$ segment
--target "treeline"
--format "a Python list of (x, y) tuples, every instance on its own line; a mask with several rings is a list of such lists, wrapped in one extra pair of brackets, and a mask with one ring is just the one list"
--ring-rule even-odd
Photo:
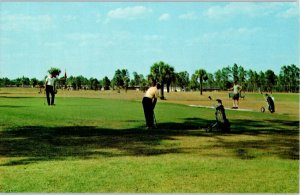
[[(231, 66), (224, 67), (218, 70), (214, 73), (210, 73), (203, 69), (198, 69), (191, 75), (186, 71), (176, 72), (174, 67), (164, 62), (161, 61), (153, 64), (150, 68), (150, 72), (148, 75), (138, 74), (137, 72), (133, 72), (132, 77), (127, 69), (120, 69), (116, 70), (114, 76), (110, 79), (106, 76), (100, 79), (94, 78), (87, 78), (81, 75), (79, 76), (72, 76), (66, 77), (66, 75), (61, 76), (58, 80), (58, 88), (77, 90), (83, 89), (96, 90), (114, 90), (138, 88), (144, 90), (154, 82), (160, 82), (163, 87), (161, 90), (163, 98), (164, 88), (165, 86), (168, 93), (170, 90), (193, 91), (198, 90), (202, 93), (203, 90), (226, 90), (232, 86), (234, 81), (238, 81), (245, 91), (292, 92), (299, 92), (299, 78), (300, 72), (299, 67), (293, 64), (291, 65), (282, 65), (279, 75), (276, 75), (273, 70), (270, 69), (264, 72), (262, 71), (258, 72), (253, 70), (247, 70), (243, 68), (243, 66), (235, 64)], [(24, 76), (16, 79), (0, 78), (0, 87), (9, 87), (13, 86), (20, 87), (42, 87), (44, 84), (44, 80), (39, 80), (35, 78), (28, 78)]]

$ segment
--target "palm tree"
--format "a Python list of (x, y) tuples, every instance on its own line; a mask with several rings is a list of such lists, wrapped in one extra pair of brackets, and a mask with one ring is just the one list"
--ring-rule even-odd
[(183, 90), (188, 86), (189, 82), (189, 73), (186, 71), (182, 71), (184, 72), (180, 72), (176, 74), (176, 82), (179, 86), (181, 89), (182, 90)]
[(208, 79), (207, 74), (207, 72), (203, 69), (198, 69), (200, 70), (196, 70), (195, 74), (197, 75), (200, 81), (200, 95), (202, 95), (203, 85), (203, 81), (206, 81)]
[(165, 81), (167, 85), (167, 91), (169, 94), (170, 89), (169, 89), (172, 82), (175, 81), (176, 77), (175, 74), (174, 67), (167, 65), (165, 67)]
[[(170, 68), (170, 66), (162, 61), (153, 64), (150, 69), (150, 74), (148, 78), (152, 80), (152, 82), (160, 82), (161, 84), (161, 99), (165, 99), (164, 94), (164, 84), (167, 83), (168, 83), (168, 81), (171, 77), (172, 68)], [(174, 71), (174, 68), (173, 69)]]

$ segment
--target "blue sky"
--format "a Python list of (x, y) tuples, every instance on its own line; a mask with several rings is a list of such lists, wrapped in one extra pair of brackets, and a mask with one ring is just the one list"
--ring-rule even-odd
[(11, 79), (23, 76), (41, 79), (47, 74), (47, 70), (51, 67), (57, 67), (61, 69), (63, 74), (66, 69), (68, 75), (78, 76), (82, 75), (88, 78), (93, 77), (101, 79), (105, 76), (112, 78), (116, 69), (128, 69), (131, 75), (134, 71), (145, 75), (149, 74), (150, 66), (159, 61), (163, 61), (174, 67), (177, 72), (187, 70), (191, 75), (196, 70), (202, 68), (212, 73), (221, 68), (236, 63), (248, 70), (265, 71), (271, 68), (277, 75), (282, 65), (294, 64), (299, 65), (299, 5), (295, 2), (286, 3), (280, 2), (267, 3), (216, 2), (212, 3), (198, 2), (172, 2), (114, 2), (61, 2), (51, 3), (47, 2), (39, 3), (34, 2), (18, 3), (0, 2), (0, 77), (7, 77)]

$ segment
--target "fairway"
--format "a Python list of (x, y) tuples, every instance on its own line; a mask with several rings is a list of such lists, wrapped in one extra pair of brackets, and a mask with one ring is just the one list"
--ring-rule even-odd
[[(275, 93), (276, 112), (272, 114), (268, 112), (260, 113), (260, 106), (267, 106), (260, 93), (247, 93), (245, 99), (240, 101), (240, 108), (248, 111), (230, 110), (233, 101), (228, 97), (228, 92), (205, 92), (202, 96), (197, 92), (173, 92), (164, 94), (168, 100), (158, 100), (155, 110), (158, 129), (146, 130), (142, 102), (143, 92), (137, 91), (85, 91), (59, 91), (55, 100), (56, 106), (46, 106), (44, 94), (39, 94), (37, 89), (26, 88), (0, 88), (0, 192), (89, 192), (94, 193), (109, 192), (138, 193), (272, 193), (299, 193), (299, 94)], [(231, 132), (225, 134), (217, 132), (205, 132), (206, 126), (214, 121), (214, 109), (215, 101), (209, 101), (208, 95), (214, 99), (221, 98), (226, 108), (226, 114), (231, 124)], [(193, 107), (188, 105), (195, 105), (203, 107)]]

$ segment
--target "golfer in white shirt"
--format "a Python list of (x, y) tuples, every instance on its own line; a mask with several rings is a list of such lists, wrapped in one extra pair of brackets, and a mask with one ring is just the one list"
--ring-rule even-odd
[[(52, 106), (54, 105), (55, 91), (56, 91), (55, 87), (56, 79), (56, 75), (54, 74), (50, 74), (46, 79), (45, 84), (45, 88), (46, 92), (47, 102), (49, 106), (52, 105)], [(50, 93), (51, 95), (51, 103), (50, 100)]]

